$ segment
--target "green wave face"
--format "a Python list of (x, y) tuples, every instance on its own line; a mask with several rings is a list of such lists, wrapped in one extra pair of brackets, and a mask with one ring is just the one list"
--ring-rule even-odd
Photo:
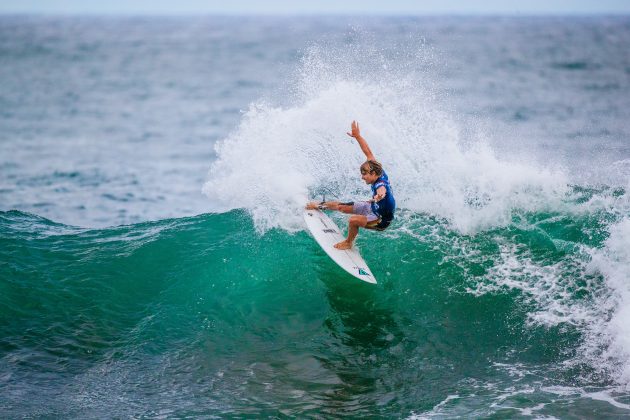
[[(458, 234), (445, 223), (425, 215), (405, 214), (387, 233), (362, 232), (357, 243), (380, 284), (373, 286), (346, 275), (304, 231), (292, 234), (275, 228), (259, 236), (246, 212), (239, 211), (92, 230), (64, 226), (22, 212), (2, 212), (0, 220), (0, 369), (1, 407), (10, 415), (90, 416), (301, 415), (402, 416), (422, 413), (450, 415), (515, 415), (540, 404), (556, 416), (570, 413), (565, 402), (584, 389), (614, 389), (618, 365), (602, 356), (607, 346), (594, 326), (605, 326), (616, 308), (604, 304), (613, 298), (603, 273), (589, 268), (593, 259), (586, 249), (600, 249), (609, 239), (610, 215), (521, 214), (507, 227), (471, 235)], [(625, 408), (583, 397), (577, 404), (585, 409), (625, 414)]]

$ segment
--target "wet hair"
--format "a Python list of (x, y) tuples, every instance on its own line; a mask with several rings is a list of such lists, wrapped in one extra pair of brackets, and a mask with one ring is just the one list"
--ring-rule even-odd
[(361, 171), (366, 171), (370, 173), (373, 173), (378, 176), (382, 175), (383, 171), (382, 165), (377, 161), (375, 160), (368, 160), (362, 164), (360, 168)]

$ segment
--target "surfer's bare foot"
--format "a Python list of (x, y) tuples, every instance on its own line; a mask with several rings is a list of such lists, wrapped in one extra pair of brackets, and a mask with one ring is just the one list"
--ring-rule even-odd
[(317, 202), (309, 202), (306, 206), (305, 208), (309, 210), (317, 209), (319, 207), (319, 203)]
[(344, 250), (352, 248), (352, 243), (351, 243), (347, 241), (343, 241), (334, 245), (335, 248), (340, 250)]

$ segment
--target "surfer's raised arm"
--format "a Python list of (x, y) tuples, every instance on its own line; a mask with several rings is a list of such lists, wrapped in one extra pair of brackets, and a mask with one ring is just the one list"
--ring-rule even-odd
[(376, 160), (365, 139), (361, 136), (360, 132), (359, 125), (356, 121), (353, 121), (351, 125), (351, 132), (347, 132), (348, 136), (355, 138), (359, 144), (368, 161), (374, 161)]

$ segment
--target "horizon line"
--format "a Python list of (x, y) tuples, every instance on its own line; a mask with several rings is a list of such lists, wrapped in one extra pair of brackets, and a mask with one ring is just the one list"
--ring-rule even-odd
[(55, 16), (78, 17), (138, 17), (142, 16), (151, 17), (208, 17), (212, 16), (223, 17), (486, 17), (538, 17), (589, 16), (630, 16), (630, 11), (543, 11), (509, 12), (500, 11), (492, 12), (487, 11), (437, 12), (358, 12), (234, 12), (200, 11), (178, 11), (164, 12), (142, 11), (77, 11), (73, 12), (63, 11), (0, 11), (0, 16), (34, 16), (51, 17)]

